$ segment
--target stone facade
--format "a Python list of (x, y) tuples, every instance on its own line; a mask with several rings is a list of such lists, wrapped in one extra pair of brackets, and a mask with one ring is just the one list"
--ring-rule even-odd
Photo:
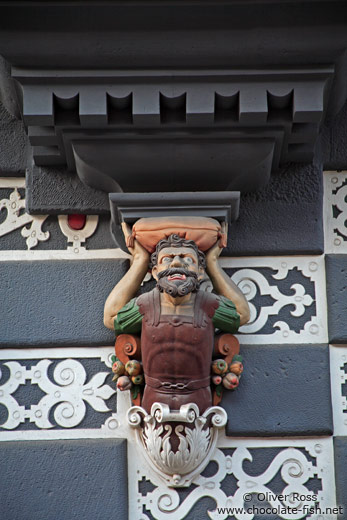
[[(119, 462), (124, 455), (112, 454), (122, 434), (118, 432), (116, 394), (110, 373), (113, 337), (102, 326), (102, 306), (108, 291), (126, 270), (126, 255), (114, 247), (97, 248), (98, 244), (110, 245), (111, 241), (102, 219), (95, 224), (93, 236), (87, 230), (91, 220), (86, 219), (85, 231), (68, 240), (60, 217), (46, 219), (21, 213), (17, 221), (4, 219), (0, 225), (2, 300), (4, 304), (1, 316), (1, 438), (13, 464), (3, 470), (9, 479), (17, 479), (18, 463), (27, 457), (17, 453), (29, 446), (34, 469), (35, 480), (23, 478), (20, 488), (21, 500), (14, 500), (10, 492), (7, 496), (8, 518), (12, 520), (22, 514), (24, 496), (33, 494), (33, 483), (51, 477), (51, 494), (69, 466), (64, 464), (64, 450), (71, 451), (75, 467), (82, 466), (83, 454), (99, 465), (104, 457), (118, 476), (129, 467), (129, 517), (133, 520), (148, 518), (202, 518), (209, 513), (211, 518), (226, 518), (222, 513), (216, 517), (215, 508), (241, 504), (239, 496), (254, 485), (254, 493), (280, 493), (289, 484), (318, 493), (320, 508), (343, 504), (345, 471), (340, 461), (344, 454), (346, 433), (345, 360), (347, 353), (345, 322), (342, 318), (346, 311), (346, 291), (345, 282), (347, 233), (340, 223), (345, 216), (343, 190), (347, 180), (346, 172), (324, 172), (324, 211), (325, 245), (323, 254), (267, 256), (226, 256), (221, 259), (222, 266), (246, 294), (251, 305), (251, 321), (240, 330), (239, 338), (246, 368), (238, 393), (225, 394), (222, 404), (230, 416), (225, 434), (220, 438), (217, 452), (204, 476), (183, 496), (172, 489), (169, 499), (161, 486), (138, 460), (134, 444), (129, 443), (127, 464)], [(103, 478), (110, 479), (110, 467), (105, 473), (91, 464), (82, 470), (89, 478), (81, 486), (81, 492), (88, 503), (90, 485), (101, 486), (105, 502), (115, 501), (110, 510), (117, 511), (120, 498), (101, 484)], [(1, 206), (8, 207), (25, 199), (24, 179), (3, 177), (1, 181)], [(289, 472), (282, 485), (278, 480), (280, 471), (285, 472), (289, 460), (301, 468), (297, 481)], [(47, 498), (47, 492), (43, 489), (29, 498), (31, 503), (39, 511)], [(72, 508), (83, 509), (75, 499), (58, 514), (71, 514)], [(336, 472), (337, 503), (335, 498), (334, 471), (334, 445), (339, 454)], [(47, 451), (55, 460), (47, 478)], [(125, 489), (121, 487), (123, 516), (127, 510)], [(37, 231), (37, 244), (27, 242), (33, 231)], [(65, 486), (74, 477), (67, 472)], [(152, 285), (150, 280), (143, 285), (143, 291)], [(275, 500), (268, 501), (275, 508)], [(39, 231), (45, 239), (39, 240)], [(242, 213), (237, 225), (241, 226)]]
[[(27, 133), (13, 96), (8, 63), (18, 68), (12, 73), (20, 80), (24, 63), (42, 70), (52, 61), (57, 68), (64, 69), (64, 45), (70, 45), (71, 68), (94, 66), (109, 68), (113, 61), (108, 39), (95, 29), (89, 34), (93, 44), (90, 56), (86, 53), (92, 14), (99, 12), (97, 6), (87, 8), (78, 32), (72, 19), (66, 23), (66, 42), (56, 43), (51, 27), (65, 25), (57, 9), (47, 17), (47, 54), (41, 53), (42, 42), (35, 35), (36, 22), (31, 20), (32, 38), (28, 49), (15, 37), (17, 52), (9, 48), (8, 39), (20, 35), (30, 11), (26, 6), (15, 21), (10, 7), (4, 8), (8, 25), (0, 24), (0, 53), (7, 61), (1, 61), (0, 96), (0, 266), (0, 438), (2, 451), (0, 495), (4, 520), (71, 520), (82, 516), (87, 520), (113, 518), (134, 520), (283, 519), (344, 520), (347, 514), (347, 152), (347, 82), (343, 75), (345, 24), (343, 2), (335, 1), (325, 24), (336, 27), (334, 34), (319, 33), (322, 40), (312, 51), (308, 42), (315, 37), (315, 24), (308, 24), (307, 39), (288, 40), (286, 53), (278, 48), (272, 57), (276, 67), (302, 66), (299, 53), (312, 58), (308, 73), (313, 83), (316, 73), (323, 82), (335, 73), (333, 86), (328, 82), (325, 92), (339, 93), (328, 106), (315, 104), (296, 120), (280, 120), (291, 146), (263, 186), (241, 194), (239, 219), (229, 229), (229, 241), (220, 265), (243, 291), (251, 306), (251, 320), (238, 334), (246, 369), (237, 393), (225, 393), (221, 404), (228, 413), (228, 424), (220, 436), (211, 463), (190, 487), (181, 490), (165, 488), (142, 460), (132, 436), (126, 437), (122, 419), (128, 397), (116, 393), (111, 373), (114, 336), (102, 323), (103, 305), (109, 291), (128, 269), (128, 256), (113, 243), (107, 193), (85, 184), (62, 163), (53, 149), (65, 131), (59, 123), (52, 131), (53, 106), (37, 120), (42, 84), (36, 93), (25, 85), (28, 102), (24, 116)], [(202, 48), (209, 66), (223, 67), (228, 60), (240, 68), (237, 48), (245, 57), (245, 64), (252, 69), (266, 25), (261, 6), (252, 3), (252, 19), (259, 17), (259, 31), (249, 38), (226, 34), (224, 24), (214, 47), (206, 35), (221, 14), (219, 6), (210, 21), (202, 9), (196, 23), (202, 24), (201, 35), (190, 21), (188, 6), (181, 9), (188, 18), (172, 18), (176, 28), (185, 19), (176, 48), (181, 60), (188, 42), (197, 37), (199, 49), (188, 46), (187, 67), (204, 65)], [(101, 111), (94, 79), (83, 76), (82, 125), (100, 125), (118, 105), (114, 100)], [(286, 108), (272, 97), (263, 97), (266, 110), (247, 102), (242, 113), (257, 132), (271, 111)], [(261, 508), (291, 505), (277, 495), (291, 493), (317, 497), (302, 501), (300, 513), (262, 513)], [(193, 97), (186, 114), (201, 125), (211, 126), (212, 103), (208, 97), (210, 112)], [(180, 65), (168, 39), (152, 62), (159, 69), (165, 56), (171, 68)], [(286, 0), (273, 6), (272, 18), (280, 17), (280, 4), (287, 24), (295, 27), (296, 1), (292, 11)], [(63, 102), (67, 76), (55, 78), (61, 91), (54, 101), (62, 112), (76, 107)], [(118, 67), (126, 65), (126, 46), (136, 46), (130, 30), (119, 45)], [(87, 215), (81, 229), (75, 231), (68, 225), (71, 212)], [(138, 123), (142, 114), (153, 125), (162, 123), (159, 110), (149, 113), (134, 112)], [(312, 73), (312, 65), (334, 62), (334, 72)], [(295, 86), (300, 107), (308, 103), (303, 83)], [(153, 26), (142, 50), (153, 54)], [(139, 68), (144, 59), (137, 47), (130, 66)], [(309, 5), (302, 1), (302, 25), (310, 20)], [(165, 2), (159, 17), (165, 28), (169, 2)], [(271, 55), (271, 41), (266, 39), (261, 60)], [(139, 21), (143, 7), (138, 7), (134, 32), (139, 41)], [(324, 12), (324, 2), (314, 2), (318, 20)], [(144, 279), (141, 292), (152, 288), (154, 280)], [(130, 27), (131, 12), (123, 6), (126, 27)], [(315, 113), (324, 114), (328, 109), (329, 117), (317, 124)], [(282, 42), (279, 27), (275, 28), (272, 37)], [(245, 5), (234, 9), (243, 20)], [(280, 80), (287, 88), (290, 81), (284, 72)], [(254, 507), (261, 511), (241, 512), (242, 507)], [(170, 103), (158, 104), (165, 113)], [(41, 129), (52, 126), (49, 136)], [(306, 509), (316, 503), (315, 512)]]

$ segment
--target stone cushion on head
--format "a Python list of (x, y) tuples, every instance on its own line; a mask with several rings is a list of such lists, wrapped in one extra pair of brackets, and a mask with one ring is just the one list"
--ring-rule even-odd
[(153, 253), (158, 242), (163, 239), (175, 234), (188, 240), (193, 240), (201, 251), (206, 251), (210, 248), (220, 239), (220, 247), (226, 247), (226, 237), (221, 229), (221, 225), (217, 220), (206, 217), (158, 217), (156, 218), (142, 218), (135, 223), (132, 229), (132, 234), (127, 240), (127, 246), (132, 248), (135, 238), (148, 252)]

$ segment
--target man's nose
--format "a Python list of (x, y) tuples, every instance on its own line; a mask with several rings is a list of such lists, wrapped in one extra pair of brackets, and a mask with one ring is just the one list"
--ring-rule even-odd
[(172, 259), (171, 263), (171, 267), (175, 267), (182, 266), (183, 264), (183, 259), (178, 255), (177, 255)]

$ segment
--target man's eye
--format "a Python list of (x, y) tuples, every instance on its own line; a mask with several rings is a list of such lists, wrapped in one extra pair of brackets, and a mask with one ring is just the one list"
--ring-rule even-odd
[(171, 258), (169, 257), (164, 257), (162, 260), (163, 263), (169, 263), (171, 260)]
[(190, 257), (185, 257), (185, 259), (184, 259), (187, 264), (191, 264), (193, 263), (193, 259)]

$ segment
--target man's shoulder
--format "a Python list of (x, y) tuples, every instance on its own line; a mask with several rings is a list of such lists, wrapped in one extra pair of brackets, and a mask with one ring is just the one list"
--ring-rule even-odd
[(232, 300), (231, 300), (226, 297), (212, 292), (200, 290), (199, 291), (198, 289), (197, 294), (201, 302), (214, 305), (217, 307), (221, 306), (225, 307), (224, 306), (235, 309), (235, 305)]
[(212, 292), (199, 289), (197, 292), (197, 297), (202, 301), (204, 301), (212, 303), (219, 303), (219, 302), (222, 297)]
[(137, 305), (147, 302), (155, 297), (159, 291), (156, 287), (151, 290), (143, 293), (136, 298), (136, 301)]
[(142, 294), (136, 298), (136, 303), (142, 315), (143, 315), (148, 312), (155, 307), (160, 306), (160, 299), (159, 292), (157, 288), (155, 288), (150, 291), (146, 292)]
[(219, 305), (219, 298), (216, 294), (206, 291), (198, 290), (196, 296), (197, 300), (196, 304), (196, 308), (203, 310), (211, 319)]
[(234, 303), (230, 300), (224, 296), (220, 295), (211, 292), (199, 291), (197, 296), (200, 302), (199, 306), (203, 308), (211, 317), (216, 313), (220, 314), (221, 313), (236, 313), (236, 308)]

